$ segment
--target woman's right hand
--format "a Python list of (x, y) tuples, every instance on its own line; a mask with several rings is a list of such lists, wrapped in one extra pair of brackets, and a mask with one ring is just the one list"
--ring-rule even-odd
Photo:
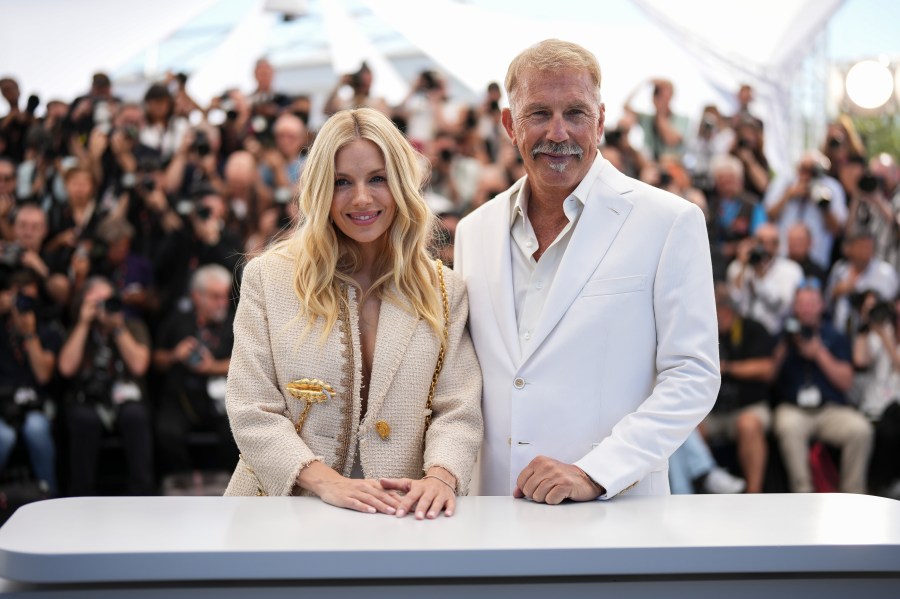
[(328, 504), (365, 513), (382, 513), (394, 515), (400, 503), (400, 498), (385, 491), (378, 481), (365, 479), (350, 479), (342, 476), (329, 467), (318, 461), (314, 461), (301, 470), (296, 481), (300, 487), (313, 492)]

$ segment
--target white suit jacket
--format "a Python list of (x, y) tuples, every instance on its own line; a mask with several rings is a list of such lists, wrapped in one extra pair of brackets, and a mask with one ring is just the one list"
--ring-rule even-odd
[(577, 465), (606, 489), (607, 499), (631, 487), (634, 494), (668, 494), (667, 460), (713, 406), (719, 387), (718, 337), (709, 246), (703, 214), (694, 204), (620, 174), (607, 160), (597, 157), (602, 164), (558, 270), (532, 338), (522, 354), (517, 334), (510, 252), (511, 195), (522, 189), (523, 179), (461, 221), (455, 235), (455, 268), (466, 282), (469, 295), (470, 330), (484, 376), (483, 401), (485, 436), (480, 463), (481, 495), (511, 495), (521, 470), (539, 454)]

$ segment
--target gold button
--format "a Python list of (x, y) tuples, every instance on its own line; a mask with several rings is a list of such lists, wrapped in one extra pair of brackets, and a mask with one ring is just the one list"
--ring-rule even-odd
[(525, 382), (523, 378), (516, 378), (514, 381), (514, 386), (515, 388), (520, 390), (524, 388), (525, 386)]
[(375, 428), (380, 437), (384, 440), (388, 439), (391, 431), (390, 425), (386, 421), (380, 420), (375, 423)]

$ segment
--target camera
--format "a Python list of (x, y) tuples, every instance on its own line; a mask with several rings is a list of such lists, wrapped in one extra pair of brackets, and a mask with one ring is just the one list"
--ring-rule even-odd
[(611, 129), (604, 132), (605, 141), (606, 145), (613, 147), (618, 147), (622, 139), (622, 131), (617, 128), (615, 129)]
[(813, 338), (816, 332), (816, 331), (813, 327), (802, 325), (798, 319), (794, 317), (790, 317), (785, 320), (784, 328), (785, 332), (793, 336), (797, 335), (806, 340)]
[(33, 94), (28, 97), (26, 108), (26, 113), (32, 117), (40, 103), (40, 98), (36, 95)]
[(114, 314), (119, 313), (123, 311), (124, 306), (122, 298), (117, 295), (114, 295), (104, 301), (102, 305), (104, 311), (109, 314)]
[(199, 156), (203, 157), (208, 156), (211, 152), (211, 147), (209, 139), (205, 131), (196, 131), (193, 141), (191, 144), (190, 149), (192, 152), (196, 152)]
[(759, 265), (770, 258), (771, 258), (771, 254), (769, 254), (762, 245), (758, 244), (752, 248), (749, 254), (748, 261), (750, 265), (755, 266)]
[(16, 310), (22, 314), (35, 312), (38, 306), (38, 303), (36, 299), (30, 296), (20, 293), (16, 296)]
[(861, 192), (868, 193), (872, 193), (879, 189), (883, 189), (884, 185), (884, 178), (873, 175), (870, 171), (866, 171), (860, 178), (858, 182), (858, 187)]
[(198, 342), (198, 343), (191, 352), (188, 356), (187, 360), (187, 364), (192, 367), (195, 367), (200, 364), (203, 360), (204, 355), (203, 350), (205, 346)]
[(869, 312), (869, 322), (872, 324), (880, 324), (893, 322), (895, 318), (894, 307), (888, 302), (879, 301)]
[(198, 219), (205, 221), (209, 219), (213, 215), (211, 210), (208, 206), (198, 205), (194, 211)]
[(707, 134), (712, 132), (716, 128), (716, 123), (715, 119), (709, 116), (704, 116), (701, 122), (701, 129)]

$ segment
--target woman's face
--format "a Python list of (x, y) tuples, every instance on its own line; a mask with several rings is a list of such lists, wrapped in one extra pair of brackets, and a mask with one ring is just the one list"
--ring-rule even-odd
[(357, 139), (342, 147), (335, 156), (335, 170), (334, 193), (330, 213), (335, 226), (348, 237), (363, 246), (378, 242), (391, 226), (396, 214), (396, 204), (393, 198), (388, 184), (384, 158), (379, 148), (373, 142), (363, 139)]

